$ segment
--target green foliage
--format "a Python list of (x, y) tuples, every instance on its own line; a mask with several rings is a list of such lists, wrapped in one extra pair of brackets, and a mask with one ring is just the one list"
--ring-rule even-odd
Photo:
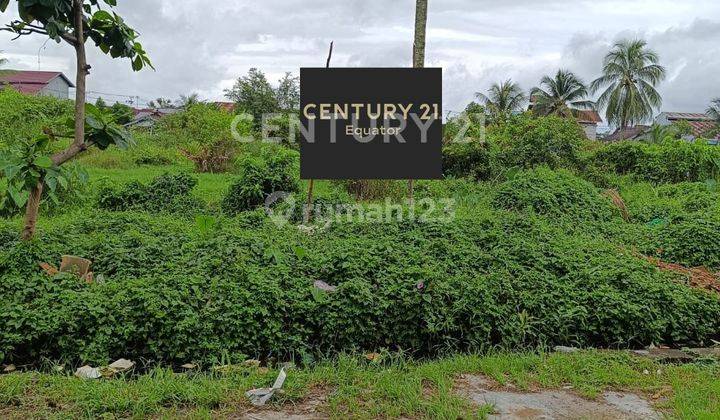
[(10, 147), (28, 139), (33, 138), (41, 134), (46, 127), (55, 133), (65, 127), (66, 120), (73, 117), (73, 102), (66, 100), (61, 100), (53, 97), (40, 95), (36, 96), (23, 95), (11, 88), (0, 88), (0, 150)]
[[(105, 363), (119, 357), (178, 363), (234, 361), (246, 356), (284, 358), (292, 354), (401, 348), (419, 356), (445, 351), (563, 345), (625, 347), (661, 343), (672, 345), (695, 345), (717, 337), (720, 326), (720, 301), (712, 295), (685, 287), (640, 259), (591, 234), (570, 233), (542, 219), (509, 213), (458, 220), (451, 224), (390, 223), (333, 225), (321, 235), (308, 235), (291, 226), (281, 229), (268, 222), (252, 227), (225, 218), (210, 226), (204, 221), (188, 223), (169, 215), (95, 212), (45, 227), (36, 243), (15, 241), (13, 225), (0, 226), (0, 269), (6, 298), (0, 300), (0, 350), (7, 363), (35, 362), (42, 357), (74, 363)], [(64, 252), (92, 259), (94, 271), (106, 280), (89, 285), (67, 274), (50, 278), (37, 268), (37, 261), (56, 261)], [(334, 293), (312, 291), (315, 279), (338, 286)], [(213, 235), (201, 234), (211, 228)]]
[(682, 220), (668, 225), (658, 231), (654, 243), (657, 254), (663, 259), (690, 267), (703, 266), (716, 270), (720, 268), (720, 221), (715, 219), (701, 218)]
[(493, 145), (485, 142), (475, 141), (471, 141), (466, 143), (451, 143), (443, 146), (443, 167), (444, 175), (458, 178), (468, 176), (477, 180), (488, 180), (492, 178), (497, 171), (497, 151), (492, 149)]
[(515, 166), (529, 168), (541, 165), (546, 165), (552, 168), (572, 168), (576, 166), (579, 160), (579, 153), (584, 143), (585, 135), (581, 126), (572, 119), (555, 117), (533, 118), (527, 115), (521, 115), (513, 118), (506, 124), (492, 129), (489, 134), (491, 140), (497, 141), (502, 150), (505, 164), (510, 167)]
[(691, 143), (681, 140), (667, 139), (659, 144), (650, 144), (633, 141), (624, 141), (610, 144), (599, 149), (595, 152), (594, 159), (597, 164), (605, 166), (621, 174), (631, 173), (642, 179), (655, 183), (669, 183), (702, 181), (717, 177), (719, 168), (716, 162), (720, 161), (720, 151), (715, 147), (698, 143)]
[(601, 195), (600, 191), (591, 184), (564, 170), (552, 171), (546, 168), (539, 168), (534, 170), (517, 173), (511, 180), (499, 185), (493, 204), (499, 207), (509, 210), (529, 210), (538, 214), (555, 217), (560, 217), (578, 220), (600, 220), (607, 221), (612, 219), (615, 213), (608, 199)]
[(251, 130), (251, 123), (243, 120), (235, 121), (234, 116), (212, 104), (197, 103), (186, 107), (183, 111), (166, 116), (157, 123), (153, 141), (161, 146), (178, 148), (186, 157), (193, 161), (198, 172), (222, 172), (228, 170), (238, 149), (239, 143), (233, 137), (232, 129), (234, 126), (240, 136), (250, 136)]
[(48, 187), (44, 193), (46, 198), (50, 198), (55, 204), (60, 204), (58, 194), (62, 192), (67, 196), (71, 189), (87, 181), (87, 176), (75, 167), (57, 167), (49, 155), (53, 138), (47, 135), (43, 135), (30, 140), (21, 142), (11, 149), (0, 154), (0, 173), (5, 179), (6, 184), (4, 190), (0, 192), (0, 212), (6, 215), (17, 214), (26, 204), (32, 191), (40, 181)]
[[(261, 127), (263, 114), (277, 112), (279, 108), (278, 98), (275, 91), (266, 78), (263, 72), (255, 68), (251, 68), (246, 76), (243, 76), (238, 79), (232, 89), (227, 89), (225, 92), (226, 97), (236, 102), (238, 111), (247, 113), (253, 116), (254, 121), (254, 125), (256, 129)], [(293, 90), (289, 88), (288, 83), (293, 84), (292, 79), (284, 85), (283, 105), (286, 106), (295, 102)]]
[(99, 193), (97, 204), (99, 208), (115, 211), (138, 210), (150, 212), (171, 212), (182, 213), (191, 215), (203, 209), (203, 204), (191, 195), (192, 190), (197, 184), (197, 180), (189, 175), (182, 173), (178, 174), (164, 174), (154, 179), (150, 184), (146, 185), (136, 181), (130, 183), (118, 189), (110, 186), (104, 186)]
[(243, 211), (251, 210), (264, 204), (267, 197), (274, 192), (286, 192), (290, 193), (299, 191), (298, 167), (299, 161), (298, 153), (289, 149), (278, 148), (275, 152), (265, 156), (247, 157), (240, 161), (240, 176), (230, 187), (222, 203), (223, 210), (229, 214), (236, 214)]

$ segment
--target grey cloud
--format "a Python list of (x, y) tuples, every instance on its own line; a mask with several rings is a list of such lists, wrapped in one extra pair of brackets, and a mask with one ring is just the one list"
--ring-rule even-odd
[[(208, 99), (222, 99), (222, 88), (254, 66), (266, 72), (272, 82), (285, 71), (297, 72), (300, 66), (323, 66), (329, 41), (335, 40), (334, 66), (407, 66), (410, 62), (415, 1), (411, 0), (346, 0), (267, 0), (260, 2), (229, 0), (119, 0), (118, 12), (142, 34), (142, 42), (158, 70), (133, 73), (127, 61), (113, 60), (95, 51), (89, 55), (93, 70), (89, 83), (90, 90), (139, 96), (146, 100), (159, 96), (173, 97), (198, 90)], [(459, 110), (474, 97), (475, 91), (485, 91), (492, 82), (513, 78), (527, 90), (537, 83), (540, 77), (561, 67), (573, 70), (588, 82), (599, 74), (602, 58), (614, 41), (623, 36), (644, 36), (659, 53), (672, 78), (661, 86), (666, 108), (680, 110), (703, 110), (712, 96), (720, 96), (716, 73), (720, 65), (720, 22), (706, 18), (720, 15), (720, 4), (712, 0), (696, 0), (680, 3), (664, 0), (604, 0), (569, 2), (565, 0), (500, 2), (493, 0), (431, 0), (429, 7), (427, 66), (444, 66), (444, 100), (446, 109)], [(10, 43), (8, 34), (0, 33), (0, 49), (10, 56), (12, 65), (33, 69), (38, 49), (44, 41), (41, 37), (29, 37)], [(42, 53), (44, 65), (53, 66), (73, 76), (72, 52), (68, 47), (49, 45)], [(1, 15), (0, 25), (10, 19)]]

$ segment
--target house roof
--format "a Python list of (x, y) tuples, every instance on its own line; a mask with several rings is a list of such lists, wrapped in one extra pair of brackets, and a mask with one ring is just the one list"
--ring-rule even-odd
[(696, 113), (674, 112), (664, 112), (660, 115), (664, 114), (668, 120), (681, 120), (694, 121), (692, 120), (699, 121), (711, 121), (712, 119), (707, 115), (703, 113)]
[(707, 132), (712, 129), (716, 127), (716, 123), (711, 120), (706, 121), (688, 121), (688, 123), (692, 128), (692, 134), (696, 137), (701, 137)]
[(213, 103), (219, 107), (219, 108), (228, 112), (234, 112), (236, 104), (233, 102), (215, 102)]
[(650, 126), (644, 125), (638, 125), (633, 127), (628, 127), (623, 130), (619, 128), (614, 132), (610, 135), (604, 138), (605, 141), (632, 140), (637, 138), (645, 133), (646, 131), (650, 129)]
[(580, 110), (576, 112), (576, 119), (581, 123), (592, 123), (596, 124), (602, 122), (602, 119), (597, 111), (593, 110)]
[(17, 71), (11, 70), (0, 74), (0, 85), (5, 84), (9, 84), (22, 93), (31, 94), (38, 93), (53, 80), (59, 77), (63, 79), (67, 83), (70, 88), (75, 86), (62, 72), (38, 71)]

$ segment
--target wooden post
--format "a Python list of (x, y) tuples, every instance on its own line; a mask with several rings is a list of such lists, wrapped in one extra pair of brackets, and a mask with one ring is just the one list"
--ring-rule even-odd
[[(427, 8), (428, 0), (416, 0), (415, 30), (413, 48), (413, 68), (424, 68), (425, 49), (427, 14)], [(414, 180), (410, 179), (408, 182), (408, 190), (409, 204), (414, 205)]]
[[(310, 178), (308, 188), (308, 196), (303, 223), (309, 222), (312, 212), (313, 193), (314, 185), (314, 180)], [(333, 49), (334, 41), (331, 41), (328, 56), (326, 62), (326, 68), (329, 68), (331, 60)]]

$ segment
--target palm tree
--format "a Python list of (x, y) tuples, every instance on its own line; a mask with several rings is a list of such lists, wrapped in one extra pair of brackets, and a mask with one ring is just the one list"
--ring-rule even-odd
[(605, 56), (603, 64), (603, 75), (592, 82), (590, 88), (593, 93), (605, 87), (597, 102), (598, 107), (606, 109), (606, 118), (609, 123), (623, 129), (627, 127), (652, 118), (654, 108), (659, 108), (663, 100), (654, 87), (665, 78), (665, 68), (658, 64), (659, 58), (655, 52), (646, 48), (647, 44), (645, 40), (625, 40), (615, 44), (612, 50)]
[(531, 101), (533, 101), (533, 111), (538, 115), (546, 116), (553, 115), (564, 117), (569, 117), (576, 116), (578, 110), (587, 109), (593, 109), (594, 105), (592, 101), (586, 99), (588, 92), (586, 85), (573, 73), (569, 71), (560, 69), (553, 78), (546, 75), (541, 80), (540, 86), (536, 87), (531, 90)]
[(495, 82), (488, 91), (488, 95), (477, 92), (476, 96), (488, 110), (492, 122), (498, 122), (507, 119), (513, 112), (521, 110), (527, 97), (517, 83), (509, 79), (499, 84)]
[(199, 94), (197, 93), (192, 93), (188, 95), (180, 95), (180, 97), (177, 102), (177, 106), (184, 109), (201, 102), (199, 99)]
[(715, 99), (711, 102), (711, 103), (706, 112), (708, 116), (709, 116), (715, 120), (718, 125), (720, 125), (720, 97)]

